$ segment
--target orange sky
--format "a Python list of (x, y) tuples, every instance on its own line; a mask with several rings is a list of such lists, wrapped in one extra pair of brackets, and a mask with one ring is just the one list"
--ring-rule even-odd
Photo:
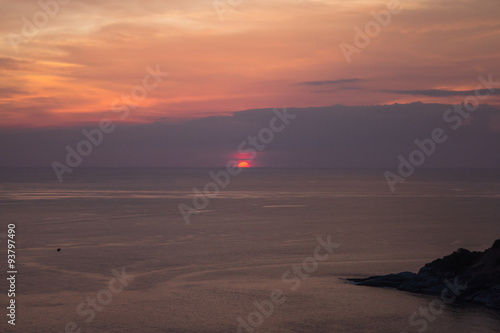
[[(67, 1), (36, 33), (14, 49), (11, 42), (13, 34), (22, 37), (23, 17), (30, 22), (42, 9), (36, 0), (2, 1), (0, 17), (0, 31), (4, 37), (0, 41), (0, 127), (52, 127), (91, 123), (111, 114), (111, 104), (142, 83), (147, 66), (169, 72), (169, 76), (128, 114), (126, 122), (150, 122), (165, 118), (183, 118), (225, 113), (252, 108), (293, 106), (300, 107), (340, 104), (355, 105), (402, 103), (415, 101), (460, 103), (464, 97), (434, 97), (396, 93), (395, 90), (474, 90), (478, 84), (478, 76), (492, 74), (500, 82), (500, 28), (498, 0), (402, 1), (402, 11), (358, 54), (353, 54), (351, 63), (347, 63), (339, 46), (342, 42), (353, 44), (355, 26), (362, 27), (373, 19), (370, 12), (386, 9), (389, 1), (293, 0), (244, 0), (232, 10), (225, 11), (221, 20), (211, 0), (145, 0)], [(500, 106), (498, 95), (485, 102)], [(236, 0), (219, 0), (227, 8)], [(312, 81), (338, 81), (305, 84)], [(57, 0), (44, 0), (50, 4)]]

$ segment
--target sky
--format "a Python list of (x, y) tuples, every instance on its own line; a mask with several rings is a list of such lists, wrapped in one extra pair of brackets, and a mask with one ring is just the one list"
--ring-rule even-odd
[[(168, 119), (172, 121), (227, 114), (246, 109), (284, 107), (313, 107), (341, 104), (350, 106), (421, 102), (432, 103), (461, 103), (467, 91), (476, 89), (479, 75), (500, 77), (500, 27), (498, 0), (469, 1), (465, 0), (401, 1), (398, 13), (391, 14), (390, 22), (375, 35), (367, 46), (352, 54), (348, 63), (340, 46), (343, 42), (353, 46), (357, 27), (364, 31), (366, 24), (374, 20), (372, 12), (386, 11), (392, 1), (288, 0), (169, 0), (110, 0), (104, 1), (44, 0), (46, 10), (35, 0), (1, 1), (0, 22), (0, 109), (0, 126), (4, 129), (35, 128), (57, 128), (92, 124), (112, 113), (113, 109), (128, 103), (126, 98), (134, 91), (139, 94), (148, 67), (168, 74), (156, 88), (147, 91), (122, 122), (136, 124)], [(492, 96), (486, 103), (500, 106), (499, 96)]]
[[(250, 166), (303, 167), (398, 167), (400, 153), (407, 156), (415, 147), (414, 140), (432, 137), (432, 129), (443, 128), (450, 137), (438, 154), (429, 158), (424, 167), (500, 167), (497, 156), (500, 127), (500, 28), (498, 0), (369, 1), (313, 0), (109, 0), (105, 1), (47, 0), (1, 1), (0, 22), (0, 135), (0, 166), (69, 166), (66, 154), (88, 138), (83, 131), (113, 127), (92, 149), (92, 156), (83, 156), (78, 166), (145, 166), (172, 167), (223, 166), (230, 159), (244, 160), (247, 156), (238, 149), (240, 143), (269, 126), (275, 108), (295, 110), (300, 117), (282, 133), (275, 132), (271, 141), (252, 162)], [(483, 95), (478, 112), (472, 115), (445, 114), (454, 105), (468, 105), (478, 94)], [(453, 117), (462, 117), (460, 130), (455, 130)]]

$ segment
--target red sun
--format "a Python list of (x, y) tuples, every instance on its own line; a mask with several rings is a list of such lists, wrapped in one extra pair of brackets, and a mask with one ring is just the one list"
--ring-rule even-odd
[(238, 163), (238, 167), (241, 168), (249, 168), (250, 166), (250, 164), (249, 163), (245, 161), (242, 161)]

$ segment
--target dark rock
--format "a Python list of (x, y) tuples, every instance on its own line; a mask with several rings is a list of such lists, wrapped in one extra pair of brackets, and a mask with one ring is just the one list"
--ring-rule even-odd
[(358, 285), (377, 287), (387, 287), (417, 293), (436, 295), (443, 295), (443, 291), (451, 294), (453, 288), (458, 301), (470, 301), (483, 304), (491, 308), (500, 309), (500, 240), (496, 240), (492, 247), (482, 252), (472, 252), (461, 248), (449, 255), (426, 264), (417, 273), (407, 272), (382, 276), (377, 276), (361, 279), (347, 279)]
[(396, 274), (391, 274), (384, 276), (377, 276), (364, 279), (349, 279), (354, 283), (362, 285), (382, 287), (388, 287), (397, 288), (401, 285), (410, 281), (415, 278), (416, 274), (412, 272), (404, 272)]

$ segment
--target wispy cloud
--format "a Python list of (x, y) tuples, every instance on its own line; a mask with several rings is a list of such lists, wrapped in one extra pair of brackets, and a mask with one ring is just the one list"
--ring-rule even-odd
[(18, 70), (22, 67), (19, 66), (22, 65), (32, 62), (33, 61), (29, 61), (8, 57), (1, 57), (0, 55), (0, 70)]
[[(426, 90), (386, 90), (382, 91), (395, 94), (412, 95), (421, 96), (442, 97), (467, 96), (475, 95), (476, 90), (463, 90), (461, 91), (455, 90), (428, 89)], [(487, 89), (478, 90), (481, 95), (489, 94), (496, 95), (500, 95), (500, 90), (496, 90), (492, 93)]]
[(353, 83), (363, 81), (360, 79), (356, 78), (353, 78), (349, 79), (330, 80), (324, 81), (310, 81), (300, 82), (299, 85), (316, 86), (332, 85), (336, 85), (346, 83)]
[(3, 98), (8, 98), (17, 95), (21, 95), (27, 93), (23, 90), (18, 88), (8, 87), (0, 87), (0, 99)]

